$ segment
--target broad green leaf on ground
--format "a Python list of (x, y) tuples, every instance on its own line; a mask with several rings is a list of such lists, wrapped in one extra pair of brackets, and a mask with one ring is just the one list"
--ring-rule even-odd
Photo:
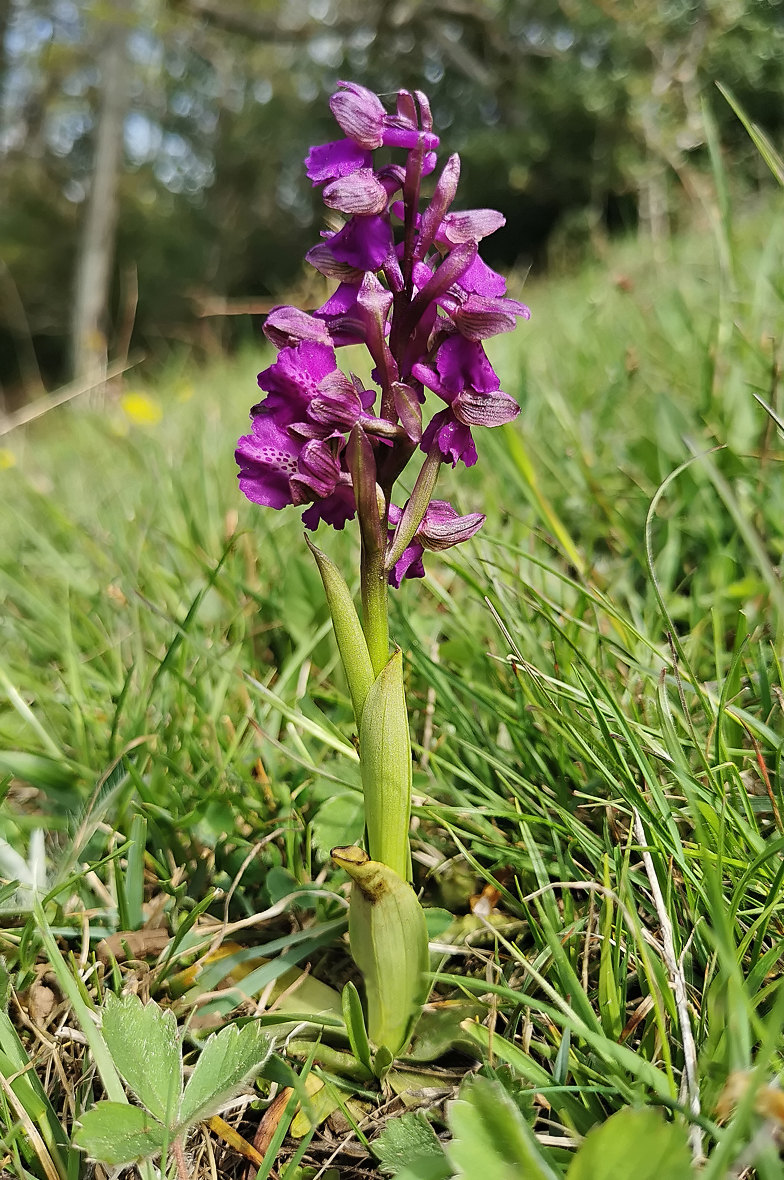
[(483, 1005), (462, 1000), (442, 1001), (437, 1007), (424, 1011), (415, 1026), (413, 1042), (407, 1054), (418, 1061), (433, 1061), (453, 1049), (458, 1048), (463, 1052), (481, 1060), (481, 1051), (474, 1040), (463, 1030), (462, 1023), (484, 1018), (486, 1011)]
[(627, 1108), (610, 1117), (607, 1121), (589, 1133), (574, 1159), (567, 1174), (567, 1180), (683, 1180), (693, 1180), (691, 1157), (685, 1130), (679, 1125), (666, 1122), (660, 1113), (649, 1108), (637, 1110)]
[(185, 1126), (211, 1116), (218, 1107), (258, 1073), (270, 1055), (272, 1044), (256, 1022), (250, 1022), (240, 1030), (234, 1024), (208, 1038), (184, 1092), (180, 1113), (180, 1125)]
[(453, 1138), (446, 1151), (459, 1180), (557, 1180), (556, 1174), (545, 1160), (537, 1140), (512, 1099), (499, 1082), (477, 1075), (463, 1084), (459, 1098), (448, 1106), (448, 1119)]
[(327, 856), (332, 847), (346, 846), (356, 842), (361, 838), (364, 828), (364, 804), (362, 795), (356, 791), (345, 791), (332, 796), (322, 804), (312, 823), (312, 838), (314, 846)]
[(441, 1145), (427, 1119), (420, 1113), (408, 1113), (389, 1121), (384, 1130), (372, 1143), (372, 1149), (379, 1161), (382, 1173), (396, 1177), (406, 1170), (413, 1176), (450, 1176), (452, 1172)]
[(419, 1157), (411, 1164), (395, 1175), (395, 1180), (450, 1180), (454, 1173), (445, 1155), (440, 1156), (434, 1155), (425, 1155)]
[(75, 1144), (86, 1151), (89, 1157), (111, 1166), (130, 1164), (153, 1154), (161, 1149), (167, 1137), (167, 1130), (146, 1111), (133, 1105), (106, 1101), (99, 1103), (84, 1114), (74, 1138)]
[(154, 1001), (143, 1005), (138, 996), (130, 995), (118, 999), (111, 991), (107, 994), (102, 1023), (103, 1035), (117, 1069), (132, 1091), (154, 1116), (166, 1125), (173, 1125), (177, 1121), (182, 1085), (181, 1050), (174, 1011), (161, 1009)]
[(360, 998), (355, 986), (350, 980), (344, 987), (341, 995), (342, 1011), (344, 1021), (353, 1053), (371, 1074), (372, 1072), (372, 1060)]
[(275, 866), (266, 874), (265, 885), (271, 904), (275, 904), (291, 894), (299, 890), (300, 885), (295, 876), (287, 870), (280, 866)]
[(453, 924), (455, 917), (450, 911), (439, 907), (424, 907), (426, 921), (428, 934), (429, 939), (437, 939), (441, 935)]

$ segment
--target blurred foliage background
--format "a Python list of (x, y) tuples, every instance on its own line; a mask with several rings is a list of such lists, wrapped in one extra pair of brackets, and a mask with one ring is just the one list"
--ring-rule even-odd
[[(610, 235), (635, 231), (659, 241), (704, 211), (709, 166), (704, 103), (711, 106), (737, 191), (750, 197), (773, 182), (737, 120), (712, 84), (718, 80), (732, 89), (752, 117), (776, 140), (784, 123), (784, 5), (778, 0), (280, 0), (0, 0), (0, 380), (6, 410), (85, 369), (78, 342), (87, 333), (94, 354), (164, 356), (185, 345), (202, 357), (261, 329), (258, 315), (205, 316), (217, 309), (258, 311), (298, 289), (304, 304), (322, 295), (308, 286), (301, 255), (323, 226), (319, 193), (312, 193), (301, 163), (309, 144), (335, 137), (326, 99), (340, 76), (359, 81), (384, 94), (406, 85), (428, 91), (445, 150), (462, 152), (461, 202), (501, 208), (508, 225), (488, 242), (488, 262), (506, 269), (564, 267), (601, 252)], [(79, 283), (97, 293), (99, 308), (85, 308)]]

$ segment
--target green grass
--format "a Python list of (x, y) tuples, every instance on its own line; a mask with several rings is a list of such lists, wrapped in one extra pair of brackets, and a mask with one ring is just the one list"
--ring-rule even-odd
[[(488, 521), (475, 543), (429, 559), (428, 577), (395, 595), (393, 634), (405, 651), (416, 758), (414, 860), (427, 903), (465, 915), (470, 896), (489, 884), (504, 922), (470, 954), (442, 955), (438, 992), (492, 1015), (463, 1032), (509, 1087), (517, 1076), (548, 1098), (551, 1122), (579, 1135), (627, 1103), (644, 1101), (696, 1114), (710, 1180), (723, 1176), (761, 1127), (748, 1099), (722, 1133), (715, 1125), (715, 1104), (729, 1074), (758, 1067), (765, 1082), (781, 1068), (780, 948), (784, 925), (782, 593), (783, 443), (755, 393), (779, 413), (784, 234), (778, 205), (724, 231), (675, 240), (663, 261), (630, 241), (578, 275), (528, 284), (532, 320), (492, 349), (505, 389), (520, 398), (524, 411), (513, 427), (483, 434), (477, 468), (444, 477), (443, 488), (463, 510), (486, 510)], [(200, 371), (172, 366), (144, 387), (164, 412), (159, 425), (134, 425), (122, 411), (57, 410), (37, 426), (11, 436), (0, 481), (0, 780), (6, 788), (0, 836), (24, 853), (35, 827), (46, 827), (50, 882), (64, 887), (50, 908), (52, 926), (78, 956), (83, 946), (80, 907), (89, 911), (93, 940), (142, 923), (142, 901), (158, 896), (181, 939), (153, 991), (162, 1000), (202, 904), (219, 919), (242, 920), (318, 879), (319, 890), (253, 937), (287, 958), (254, 978), (254, 995), (294, 962), (311, 962), (316, 978), (340, 987), (350, 969), (339, 934), (343, 912), (327, 850), (358, 837), (361, 823), (350, 706), (315, 568), (305, 550), (297, 514), (260, 511), (238, 497), (232, 455), (265, 356), (247, 353)], [(14, 988), (23, 993), (33, 981), (39, 937), (9, 914), (2, 938)], [(668, 953), (680, 964), (695, 1047), (694, 1072), (684, 1080), (684, 1021)], [(348, 569), (356, 566), (351, 530), (319, 541)], [(40, 1174), (6, 1133), (6, 1166)], [(763, 1179), (784, 1174), (770, 1150), (756, 1164)], [(78, 870), (108, 858), (96, 871), (104, 892)], [(569, 1156), (555, 1147), (550, 1163), (559, 1171)]]

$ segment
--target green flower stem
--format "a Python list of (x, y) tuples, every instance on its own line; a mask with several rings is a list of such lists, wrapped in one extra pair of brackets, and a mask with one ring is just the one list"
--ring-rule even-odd
[(387, 527), (387, 506), (383, 495), (376, 482), (376, 464), (371, 441), (358, 423), (351, 432), (346, 453), (355, 495), (362, 542), (361, 567), (361, 581), (363, 612), (363, 628), (375, 677), (388, 662), (389, 648), (386, 574), (384, 568), (384, 555)]
[(388, 589), (382, 551), (369, 552), (363, 541), (361, 569), (361, 582), (363, 613), (363, 627), (374, 675), (378, 676), (386, 665), (389, 659), (388, 600)]

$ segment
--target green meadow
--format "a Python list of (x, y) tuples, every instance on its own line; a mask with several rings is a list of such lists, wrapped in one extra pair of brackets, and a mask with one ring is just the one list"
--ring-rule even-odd
[[(488, 514), (475, 541), (429, 559), (427, 578), (393, 593), (393, 638), (404, 653), (415, 761), (412, 848), (415, 884), (429, 910), (434, 994), (407, 1068), (420, 1082), (383, 1091), (382, 1102), (436, 1088), (422, 1108), (452, 1154), (432, 1169), (373, 1147), (384, 1122), (339, 1030), (317, 1042), (287, 1023), (249, 1104), (223, 1116), (247, 1142), (291, 1072), (314, 1080), (298, 1114), (291, 1102), (259, 1177), (374, 1176), (379, 1165), (404, 1178), (477, 1175), (502, 1176), (504, 1134), (532, 1132), (541, 1159), (523, 1175), (604, 1178), (605, 1171), (574, 1170), (575, 1149), (589, 1130), (628, 1106), (653, 1110), (706, 1180), (735, 1176), (780, 1177), (775, 1097), (782, 1050), (781, 940), (784, 933), (784, 682), (782, 678), (784, 502), (781, 386), (784, 236), (780, 198), (732, 218), (727, 205), (706, 208), (701, 225), (659, 247), (622, 240), (574, 273), (514, 280), (533, 316), (489, 348), (505, 388), (524, 406), (514, 425), (482, 433), (475, 469), (443, 472), (438, 490), (461, 510)], [(77, 972), (82, 1005), (98, 1005), (105, 991), (129, 989), (175, 1010), (191, 1065), (210, 1025), (264, 1011), (272, 1034), (315, 980), (337, 993), (355, 975), (344, 938), (346, 878), (331, 866), (329, 849), (362, 837), (362, 807), (351, 705), (320, 583), (296, 510), (262, 511), (239, 496), (232, 451), (271, 353), (253, 345), (202, 367), (185, 354), (142, 376), (132, 369), (102, 407), (74, 403), (4, 437), (0, 458), (0, 870), (0, 937), (21, 1059), (0, 1029), (0, 1070), (6, 1080), (35, 1060), (51, 1115), (63, 1129), (64, 1180), (77, 1180), (82, 1157), (65, 1140), (101, 1088), (80, 1041), (57, 1033), (79, 1025), (57, 971)], [(17, 1176), (50, 1176), (4, 1086), (0, 1108), (3, 1166)], [(219, 1131), (199, 1127), (190, 1140), (192, 1174), (240, 1175), (241, 1158)], [(511, 1104), (503, 1132), (475, 1094), (445, 1108), (475, 1071), (501, 1085)], [(44, 920), (61, 956), (53, 983), (27, 880), (49, 891)], [(346, 568), (357, 568), (352, 526), (317, 541)], [(53, 1007), (39, 1020), (40, 987), (49, 988)], [(657, 1178), (692, 1175), (660, 1162)], [(455, 1018), (426, 1025), (439, 1006)], [(288, 1008), (275, 1002), (294, 978)]]

